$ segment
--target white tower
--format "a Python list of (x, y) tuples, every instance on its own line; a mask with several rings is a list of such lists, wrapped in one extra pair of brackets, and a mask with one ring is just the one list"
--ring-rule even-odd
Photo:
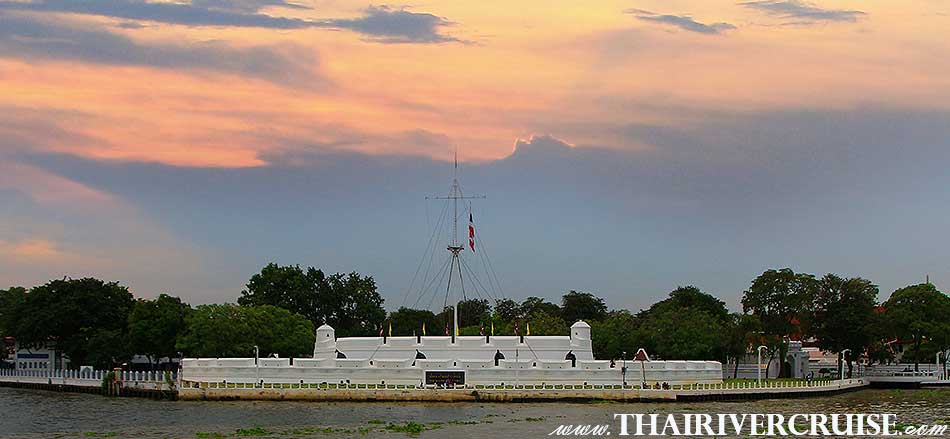
[(336, 340), (334, 328), (326, 324), (322, 324), (316, 331), (316, 335), (313, 358), (318, 359), (325, 359), (336, 358)]
[(578, 321), (570, 327), (570, 342), (572, 349), (572, 351), (578, 360), (593, 360), (591, 337), (591, 329), (590, 325), (583, 321)]

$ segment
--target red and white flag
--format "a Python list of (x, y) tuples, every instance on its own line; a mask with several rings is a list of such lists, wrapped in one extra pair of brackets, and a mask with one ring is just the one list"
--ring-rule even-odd
[(474, 238), (475, 234), (475, 230), (474, 226), (472, 213), (470, 211), (469, 226), (469, 245), (474, 254), (475, 250), (475, 243)]

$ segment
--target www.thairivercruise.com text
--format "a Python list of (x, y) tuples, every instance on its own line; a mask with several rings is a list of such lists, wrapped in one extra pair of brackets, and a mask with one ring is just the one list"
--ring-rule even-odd
[(940, 437), (948, 433), (948, 425), (906, 425), (899, 423), (895, 414), (797, 414), (791, 415), (773, 414), (644, 414), (618, 413), (613, 415), (614, 424), (562, 424), (550, 432), (547, 436), (721, 436), (804, 436), (811, 437), (834, 436), (895, 436)]

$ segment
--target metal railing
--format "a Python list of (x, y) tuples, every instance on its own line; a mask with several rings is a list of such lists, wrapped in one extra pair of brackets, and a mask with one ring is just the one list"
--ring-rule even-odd
[[(52, 380), (59, 380), (64, 379), (68, 380), (91, 381), (99, 382), (112, 371), (106, 370), (28, 370), (0, 369), (0, 382), (7, 378), (32, 378)], [(116, 377), (119, 381), (126, 382), (164, 382), (177, 380), (177, 372), (161, 371), (117, 371)]]

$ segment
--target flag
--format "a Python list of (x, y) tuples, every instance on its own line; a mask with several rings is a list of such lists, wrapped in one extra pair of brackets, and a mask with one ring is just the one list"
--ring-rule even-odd
[(494, 324), (492, 320), (491, 325), (491, 335), (494, 336)]
[(485, 328), (483, 324), (480, 329), (480, 335), (484, 336), (485, 334)]
[(391, 337), (392, 335), (392, 327), (391, 322), (389, 322), (388, 329), (388, 336)]
[(469, 245), (474, 254), (475, 251), (475, 242), (474, 240), (475, 232), (472, 214), (470, 210), (469, 227)]
[(518, 327), (518, 323), (516, 322), (514, 322), (514, 327), (513, 325), (515, 335), (519, 335)]
[(422, 335), (425, 336), (426, 334), (426, 327), (425, 322), (423, 322), (422, 327)]
[(382, 337), (384, 334), (384, 330), (383, 325), (380, 325), (379, 328), (379, 337)]
[(444, 334), (447, 336), (451, 335), (450, 334), (449, 332), (449, 328), (446, 322), (444, 329)]
[(455, 327), (454, 330), (456, 336), (460, 335), (459, 334), (459, 332), (458, 327)]
[(526, 322), (526, 335), (530, 336), (530, 323), (528, 322)]

